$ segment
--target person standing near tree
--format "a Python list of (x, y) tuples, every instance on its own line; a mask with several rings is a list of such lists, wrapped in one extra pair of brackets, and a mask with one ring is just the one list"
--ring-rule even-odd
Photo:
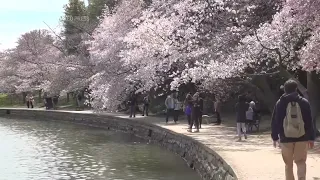
[(247, 139), (246, 128), (245, 121), (246, 123), (246, 112), (248, 111), (249, 107), (249, 103), (246, 102), (246, 97), (244, 95), (240, 95), (238, 98), (238, 102), (236, 104), (236, 108), (235, 106), (236, 111), (237, 131), (238, 137), (238, 141), (241, 141), (242, 139), (242, 132), (244, 135), (245, 139)]
[(52, 100), (53, 104), (53, 109), (57, 109), (58, 102), (59, 96), (60, 95), (55, 95), (55, 97), (54, 95)]
[(202, 122), (202, 118), (204, 107), (204, 99), (203, 95), (204, 97), (203, 93), (200, 93), (199, 96), (199, 103), (200, 107), (199, 120), (199, 127), (201, 130), (202, 126), (201, 128)]
[(137, 100), (136, 95), (135, 93), (131, 93), (129, 99), (128, 103), (130, 107), (130, 116), (129, 116), (130, 118), (134, 117), (135, 119), (136, 112), (136, 108)]
[(187, 115), (188, 125), (189, 126), (190, 126), (192, 119), (191, 121), (192, 107), (192, 98), (191, 93), (188, 93), (185, 99), (184, 104), (185, 108), (184, 106), (186, 117)]
[(192, 121), (189, 127), (188, 132), (192, 132), (192, 126), (195, 125), (196, 131), (194, 132), (199, 132), (199, 118), (201, 113), (200, 110), (201, 112), (200, 104), (201, 102), (200, 101), (199, 92), (196, 92), (192, 98), (193, 105), (192, 107), (192, 111), (191, 118), (192, 116)]
[(271, 135), (273, 142), (273, 146), (276, 147), (280, 143), (281, 150), (283, 159), (285, 164), (285, 172), (286, 180), (294, 180), (293, 166), (293, 162), (295, 162), (297, 166), (297, 175), (299, 180), (306, 180), (306, 164), (307, 154), (308, 148), (312, 149), (314, 147), (315, 135), (310, 105), (307, 99), (300, 96), (297, 91), (298, 85), (294, 80), (288, 80), (284, 86), (284, 90), (285, 94), (277, 101), (274, 112), (274, 117), (272, 120), (272, 131)]
[(46, 109), (48, 110), (53, 108), (53, 104), (52, 99), (50, 96), (50, 94), (49, 96), (47, 92), (45, 92), (44, 96)]
[(143, 117), (145, 113), (147, 117), (148, 115), (149, 108), (150, 102), (150, 100), (149, 95), (146, 95), (143, 100), (143, 111), (142, 115)]
[[(168, 95), (165, 101), (166, 111), (166, 123), (168, 123), (169, 119), (170, 116), (174, 116), (175, 101), (173, 97), (171, 96), (173, 95)], [(176, 124), (175, 118), (174, 121)]]
[(27, 103), (27, 107), (30, 108), (30, 107), (33, 108), (34, 106), (34, 98), (32, 94), (30, 92), (26, 97)]

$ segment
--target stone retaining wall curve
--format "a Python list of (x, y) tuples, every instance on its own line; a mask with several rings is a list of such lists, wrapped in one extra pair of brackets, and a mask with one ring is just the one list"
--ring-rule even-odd
[(203, 180), (235, 180), (237, 179), (236, 175), (230, 166), (216, 153), (211, 149), (194, 139), (185, 135), (179, 134), (151, 123), (149, 123), (136, 119), (128, 119), (105, 114), (61, 111), (21, 109), (11, 109), (0, 109), (0, 117), (9, 118), (43, 120), (66, 121), (90, 126), (119, 131), (132, 134), (143, 139), (147, 140), (152, 143), (162, 146), (171, 151), (177, 154), (183, 158), (191, 168), (197, 171)]

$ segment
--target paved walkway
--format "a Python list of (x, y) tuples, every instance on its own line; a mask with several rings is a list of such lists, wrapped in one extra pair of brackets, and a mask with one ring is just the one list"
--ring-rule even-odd
[[(237, 140), (235, 127), (230, 125), (234, 123), (229, 119), (234, 118), (230, 117), (226, 118), (225, 125), (223, 124), (219, 126), (205, 124), (201, 130), (200, 128), (200, 133), (191, 133), (187, 132), (187, 124), (184, 122), (179, 122), (177, 125), (172, 122), (166, 125), (163, 118), (155, 117), (149, 117), (147, 118), (141, 117), (136, 118), (153, 123), (160, 126), (171, 130), (191, 137), (197, 140), (211, 148), (225, 159), (225, 160), (233, 169), (237, 175), (239, 180), (284, 180), (284, 166), (279, 148), (275, 149), (272, 145), (272, 142), (269, 131), (259, 134), (253, 134), (248, 136), (248, 139), (241, 142), (236, 142)], [(307, 180), (320, 180), (320, 143), (317, 141), (315, 149), (311, 150), (309, 153), (307, 165), (308, 165)], [(267, 116), (262, 122), (261, 126), (263, 130), (270, 124)]]
[[(273, 148), (270, 136), (270, 132), (267, 131), (263, 133), (249, 135), (247, 140), (243, 140), (242, 142), (237, 142), (236, 131), (234, 125), (233, 117), (224, 117), (222, 125), (218, 126), (204, 124), (199, 133), (191, 133), (187, 132), (187, 124), (183, 121), (176, 124), (173, 123), (165, 124), (164, 118), (154, 117), (147, 117), (137, 116), (136, 119), (154, 124), (191, 137), (197, 140), (211, 148), (220, 155), (233, 169), (237, 175), (239, 180), (284, 180), (284, 167), (279, 148)], [(318, 138), (315, 148), (316, 149), (310, 150), (307, 163), (307, 180), (320, 180), (320, 143)], [(261, 128), (264, 129), (270, 125), (269, 117), (264, 117), (261, 122)], [(110, 115), (126, 118), (129, 116), (116, 114), (108, 114)], [(93, 113), (90, 111), (72, 111), (75, 113)]]

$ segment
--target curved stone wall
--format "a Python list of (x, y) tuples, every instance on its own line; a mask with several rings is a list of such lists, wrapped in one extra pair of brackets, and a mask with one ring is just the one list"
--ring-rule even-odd
[(237, 179), (235, 174), (231, 168), (219, 155), (209, 148), (197, 141), (189, 137), (155, 125), (150, 123), (143, 122), (135, 119), (127, 119), (104, 114), (97, 114), (76, 112), (60, 111), (28, 110), (30, 109), (0, 109), (0, 117), (11, 118), (18, 118), (40, 120), (48, 120), (65, 121), (108, 129), (117, 130), (132, 134), (164, 147), (169, 150), (180, 155), (188, 164), (191, 168), (195, 169), (204, 180), (233, 180)]

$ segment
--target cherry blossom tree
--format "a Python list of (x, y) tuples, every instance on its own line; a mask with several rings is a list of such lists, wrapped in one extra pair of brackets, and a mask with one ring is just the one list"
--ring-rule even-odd
[(10, 50), (5, 50), (7, 51), (1, 52), (0, 57), (0, 65), (1, 63), (0, 72), (0, 92), (3, 93), (13, 93), (16, 91), (16, 87), (19, 83), (20, 81), (20, 77), (16, 74), (17, 68), (17, 64), (11, 61), (10, 60), (9, 52), (8, 51)]
[(11, 61), (17, 64), (17, 70), (16, 74), (20, 76), (20, 84), (16, 87), (18, 92), (23, 92), (42, 89), (47, 89), (50, 83), (49, 81), (50, 77), (57, 67), (55, 63), (59, 57), (60, 53), (56, 48), (52, 46), (53, 39), (49, 32), (45, 30), (35, 30), (24, 34), (19, 38), (17, 43), (17, 47), (13, 49), (10, 53), (10, 61)]
[[(96, 75), (92, 79), (91, 87), (98, 107), (105, 108), (111, 102), (116, 105), (123, 92), (129, 92), (133, 90), (137, 92), (147, 91), (161, 87), (166, 83), (171, 82), (171, 89), (177, 89), (181, 84), (201, 82), (202, 87), (211, 88), (215, 80), (232, 77), (239, 74), (248, 65), (247, 60), (240, 52), (241, 47), (237, 48), (238, 43), (242, 37), (250, 33), (260, 23), (267, 20), (259, 20), (254, 12), (262, 6), (264, 1), (255, 0), (250, 2), (244, 1), (233, 2), (208, 0), (209, 1), (187, 0), (180, 1), (174, 0), (167, 1), (161, 0), (154, 0), (149, 6), (145, 7), (138, 1), (123, 1), (112, 14), (106, 13), (100, 25), (93, 34), (93, 39), (90, 43), (90, 54), (92, 62), (95, 66)], [(267, 15), (263, 14), (263, 19), (270, 19), (273, 13)], [(271, 3), (273, 8), (276, 3)], [(248, 21), (255, 22), (250, 24)]]
[(88, 79), (93, 75), (92, 66), (87, 58), (83, 55), (71, 56), (67, 56), (66, 52), (61, 43), (52, 37), (48, 30), (33, 30), (35, 31), (28, 32), (24, 34), (19, 38), (17, 47), (7, 51), (5, 62), (7, 66), (6, 70), (0, 71), (5, 76), (8, 78), (17, 78), (14, 89), (17, 93), (38, 90), (45, 91), (52, 95), (56, 95), (63, 91), (68, 91), (89, 86)]
[(94, 66), (95, 75), (90, 80), (90, 88), (92, 91), (91, 95), (93, 99), (92, 106), (96, 108), (112, 110), (126, 98), (120, 94), (124, 91), (131, 89), (130, 82), (126, 80), (127, 75), (133, 72), (135, 68), (134, 66), (127, 66), (120, 60), (119, 53), (121, 50), (125, 48), (125, 43), (121, 40), (133, 27), (132, 19), (139, 17), (142, 11), (143, 2), (138, 0), (131, 1), (127, 0), (123, 0), (115, 9), (113, 13), (106, 12), (104, 18), (99, 26), (94, 30), (92, 38), (94, 40), (88, 41), (91, 60), (91, 62)]
[[(241, 37), (253, 31), (250, 29), (258, 25), (261, 21), (248, 25), (248, 20), (255, 21), (255, 15), (251, 13), (263, 1), (253, 1), (250, 3), (240, 1), (237, 3), (231, 3), (227, 1), (193, 1), (189, 0), (181, 1), (153, 1), (149, 9), (145, 10), (140, 18), (135, 20), (137, 27), (132, 30), (124, 39), (127, 44), (128, 49), (122, 52), (122, 59), (128, 64), (135, 65), (140, 64), (135, 74), (130, 77), (135, 81), (140, 80), (144, 85), (142, 90), (149, 90), (150, 88), (158, 86), (169, 78), (173, 80), (171, 84), (172, 88), (176, 89), (182, 84), (199, 81), (209, 89), (216, 78), (228, 78), (236, 75), (246, 67), (248, 59), (242, 55), (241, 51), (243, 47), (235, 48)], [(273, 14), (267, 16), (271, 18)]]
[(280, 75), (287, 78), (291, 78), (295, 79), (299, 82), (292, 73), (299, 69), (305, 70), (309, 71), (307, 77), (307, 85), (308, 89), (300, 82), (298, 87), (301, 93), (310, 100), (314, 120), (316, 118), (320, 103), (315, 99), (318, 99), (317, 87), (315, 85), (312, 71), (318, 71), (318, 60), (317, 45), (319, 29), (319, 20), (318, 15), (320, 8), (319, 3), (314, 1), (304, 0), (295, 1), (291, 0), (287, 0), (283, 5), (282, 9), (274, 16), (272, 22), (263, 24), (259, 29), (257, 29), (254, 35), (248, 36), (242, 40), (243, 44), (247, 47), (249, 53), (247, 55), (248, 57), (252, 57), (258, 61), (250, 64), (256, 66), (265, 66), (267, 71), (279, 71)]

